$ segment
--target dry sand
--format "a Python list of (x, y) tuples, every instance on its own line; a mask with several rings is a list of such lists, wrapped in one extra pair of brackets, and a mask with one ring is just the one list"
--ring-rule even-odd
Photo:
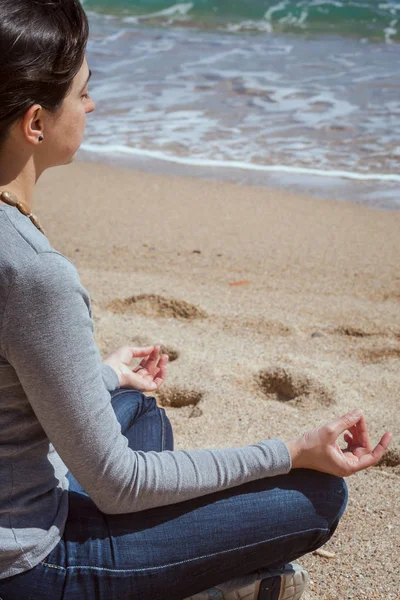
[(242, 445), (270, 437), (289, 439), (358, 406), (364, 409), (374, 442), (388, 429), (394, 433), (392, 448), (383, 465), (348, 479), (350, 498), (348, 508), (333, 540), (325, 547), (336, 554), (330, 559), (314, 555), (302, 559), (313, 580), (304, 600), (395, 600), (400, 598), (398, 529), (400, 480), (399, 410), (400, 356), (400, 212), (378, 211), (334, 200), (322, 200), (262, 189), (139, 173), (93, 164), (78, 163), (47, 172), (40, 182), (34, 208), (54, 247), (69, 257), (77, 267), (83, 284), (91, 294), (97, 341), (104, 357), (122, 344), (162, 343), (171, 355), (168, 379), (158, 396), (172, 420), (177, 448), (216, 447)]

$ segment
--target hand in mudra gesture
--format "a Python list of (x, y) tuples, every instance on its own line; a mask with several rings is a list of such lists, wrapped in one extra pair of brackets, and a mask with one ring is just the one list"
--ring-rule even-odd
[[(392, 433), (386, 432), (374, 449), (372, 449), (364, 416), (361, 409), (357, 409), (319, 428), (308, 431), (296, 440), (287, 443), (291, 454), (293, 468), (308, 468), (328, 473), (342, 477), (348, 476), (378, 463), (388, 448), (392, 437)], [(337, 440), (343, 432), (347, 447), (342, 450), (339, 446)]]
[[(134, 389), (145, 392), (154, 391), (158, 389), (164, 381), (166, 376), (166, 367), (168, 360), (168, 354), (160, 354), (160, 346), (137, 347), (123, 346), (106, 358), (103, 363), (112, 367), (116, 372), (119, 378), (121, 388)], [(142, 358), (139, 365), (135, 367), (129, 366), (134, 358)]]

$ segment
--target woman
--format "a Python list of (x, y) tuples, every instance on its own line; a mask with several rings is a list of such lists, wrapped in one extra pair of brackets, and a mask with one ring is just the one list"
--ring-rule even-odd
[[(90, 298), (71, 262), (52, 247), (32, 213), (34, 185), (46, 168), (71, 162), (81, 142), (87, 114), (96, 108), (88, 92), (89, 69), (84, 55), (89, 27), (79, 0), (0, 0), (0, 475), (0, 599), (5, 600), (111, 599), (170, 600), (218, 598), (299, 599), (308, 577), (303, 569), (289, 562), (323, 544), (331, 537), (346, 506), (346, 487), (342, 478), (377, 463), (390, 443), (389, 432), (372, 451), (362, 412), (354, 411), (289, 443), (276, 439), (241, 448), (214, 450), (173, 451), (172, 429), (164, 410), (142, 393), (156, 390), (165, 378), (167, 358), (158, 347), (119, 349), (102, 363), (93, 335)], [(347, 449), (342, 452), (335, 440), (346, 430)], [(135, 356), (143, 358), (136, 370), (128, 367)]]

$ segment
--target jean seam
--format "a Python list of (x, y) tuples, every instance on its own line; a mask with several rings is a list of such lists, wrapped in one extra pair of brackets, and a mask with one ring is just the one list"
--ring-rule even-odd
[(328, 532), (330, 528), (313, 528), (286, 535), (278, 536), (257, 542), (213, 553), (162, 565), (153, 567), (147, 567), (139, 569), (112, 569), (103, 567), (99, 567), (87, 565), (72, 565), (67, 567), (63, 567), (56, 565), (42, 562), (41, 565), (65, 571), (75, 569), (86, 569), (98, 571), (122, 573), (128, 573), (153, 571), (188, 563), (208, 558), (225, 554), (236, 551), (254, 547), (263, 544), (281, 539), (285, 539), (316, 531), (324, 532)]
[(166, 447), (165, 442), (166, 437), (165, 434), (165, 421), (163, 409), (158, 408), (161, 420), (161, 450), (164, 451)]

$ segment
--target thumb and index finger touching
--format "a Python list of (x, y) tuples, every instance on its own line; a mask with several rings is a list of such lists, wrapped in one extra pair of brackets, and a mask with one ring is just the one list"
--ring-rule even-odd
[(364, 455), (359, 458), (359, 470), (361, 470), (377, 464), (381, 459), (385, 453), (390, 443), (392, 438), (392, 434), (390, 432), (386, 432), (381, 439), (374, 449), (369, 453)]
[(371, 447), (368, 430), (363, 412), (359, 409), (355, 409), (339, 418), (332, 423), (336, 438), (346, 431), (349, 431), (352, 437), (354, 443), (370, 451)]
[(361, 409), (356, 409), (348, 413), (331, 422), (328, 426), (336, 439), (345, 431), (349, 431), (352, 435), (353, 443), (367, 451), (363, 456), (359, 457), (359, 461), (358, 470), (364, 469), (370, 466), (377, 464), (383, 456), (391, 442), (392, 436), (391, 432), (386, 432), (382, 437), (378, 444), (372, 449), (366, 424), (364, 415)]

